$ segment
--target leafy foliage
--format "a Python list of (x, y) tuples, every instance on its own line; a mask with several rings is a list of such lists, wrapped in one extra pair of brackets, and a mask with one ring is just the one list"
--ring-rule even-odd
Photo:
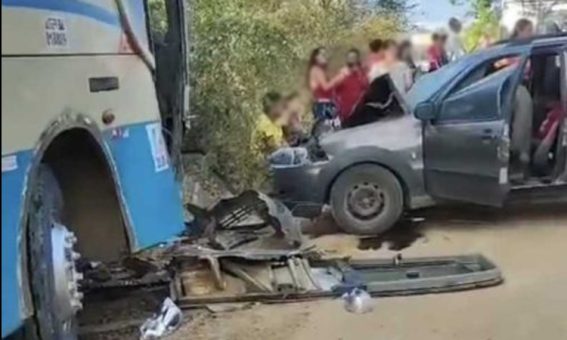
[(475, 19), (471, 25), (465, 29), (463, 33), (464, 37), (463, 41), (465, 49), (470, 52), (480, 47), (482, 40), (489, 38), (494, 41), (499, 39), (501, 30), (500, 28), (498, 15), (494, 12), (492, 6), (495, 0), (448, 0), (453, 5), (463, 5), (465, 2), (470, 4), (472, 13)]
[(206, 164), (238, 188), (259, 187), (265, 181), (267, 174), (263, 155), (259, 155), (252, 146), (256, 119), (261, 114), (261, 98), (267, 91), (274, 90), (284, 92), (301, 89), (305, 83), (305, 67), (310, 50), (318, 46), (327, 46), (335, 54), (352, 46), (365, 47), (370, 38), (390, 36), (399, 30), (401, 19), (396, 16), (386, 16), (367, 11), (355, 1), (341, 0), (189, 0), (191, 16), (191, 38), (190, 75), (192, 86), (191, 99), (192, 111), (198, 118), (192, 130), (192, 140), (199, 143), (207, 152)]
[(498, 17), (492, 10), (491, 6), (492, 0), (474, 0), (472, 6), (476, 20), (464, 31), (464, 42), (465, 48), (469, 51), (475, 50), (481, 45), (481, 41), (489, 36), (494, 41), (499, 40), (501, 30)]

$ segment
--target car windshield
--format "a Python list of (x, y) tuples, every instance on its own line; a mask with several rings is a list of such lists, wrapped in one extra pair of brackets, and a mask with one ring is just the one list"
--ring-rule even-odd
[(427, 100), (461, 72), (466, 66), (471, 64), (471, 58), (469, 56), (447, 65), (437, 71), (423, 76), (418, 79), (406, 96), (407, 103), (412, 112), (415, 107), (420, 103)]

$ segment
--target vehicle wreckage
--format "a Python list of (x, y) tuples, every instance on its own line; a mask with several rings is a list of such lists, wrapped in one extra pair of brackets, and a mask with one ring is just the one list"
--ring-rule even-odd
[(481, 255), (470, 255), (405, 259), (398, 255), (392, 259), (357, 259), (330, 257), (307, 243), (301, 233), (300, 225), (283, 204), (255, 191), (248, 191), (236, 197), (221, 200), (209, 209), (188, 205), (187, 209), (195, 216), (188, 233), (168, 244), (157, 246), (126, 258), (114, 267), (104, 267), (90, 264), (85, 270), (85, 289), (92, 290), (116, 287), (148, 286), (154, 284), (169, 285), (172, 298), (183, 308), (230, 302), (254, 302), (271, 303), (299, 301), (327, 297), (337, 297), (356, 288), (364, 289), (372, 296), (386, 296), (446, 292), (492, 286), (501, 283), (503, 279), (499, 270), (493, 263)]

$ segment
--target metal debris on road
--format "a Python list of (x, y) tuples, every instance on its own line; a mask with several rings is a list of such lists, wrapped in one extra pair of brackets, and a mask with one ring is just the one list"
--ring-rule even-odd
[[(328, 297), (340, 297), (358, 288), (363, 289), (371, 296), (395, 296), (415, 294), (436, 293), (493, 286), (502, 282), (502, 276), (497, 267), (481, 255), (456, 256), (425, 258), (407, 258), (402, 260), (400, 256), (390, 259), (362, 259), (358, 260), (346, 258), (323, 259), (317, 252), (285, 251), (218, 251), (201, 249), (205, 253), (198, 255), (199, 249), (193, 247), (193, 253), (184, 251), (176, 257), (177, 267), (172, 269), (175, 276), (172, 282), (172, 287), (180, 307), (187, 308), (218, 303), (251, 302), (274, 303), (307, 300)], [(193, 274), (196, 263), (205, 274), (208, 289), (195, 290), (197, 283)], [(213, 268), (210, 259), (213, 253), (215, 259)]]
[(268, 238), (282, 239), (287, 247), (295, 248), (300, 246), (303, 240), (300, 225), (289, 210), (282, 203), (256, 191), (248, 190), (237, 196), (222, 199), (209, 208), (203, 208), (190, 204), (186, 204), (186, 209), (195, 217), (193, 222), (189, 226), (188, 235), (206, 239), (210, 247), (222, 250), (234, 249), (251, 242)]

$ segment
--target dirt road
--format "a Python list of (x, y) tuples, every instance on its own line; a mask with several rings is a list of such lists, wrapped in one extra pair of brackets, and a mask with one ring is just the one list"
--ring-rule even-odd
[[(395, 340), (415, 339), (504, 340), (567, 340), (567, 207), (517, 207), (499, 212), (483, 210), (455, 208), (437, 209), (419, 214), (425, 218), (423, 223), (399, 225), (399, 230), (385, 239), (359, 241), (357, 237), (338, 234), (320, 235), (334, 231), (325, 220), (316, 227), (319, 236), (311, 240), (323, 248), (358, 257), (390, 257), (398, 252), (387, 248), (406, 248), (399, 251), (406, 257), (476, 253), (482, 253), (494, 261), (502, 270), (506, 281), (501, 286), (472, 291), (422, 296), (383, 298), (375, 299), (375, 310), (370, 314), (358, 315), (346, 313), (339, 300), (323, 300), (314, 302), (254, 307), (250, 310), (214, 315), (189, 324), (175, 334), (171, 339), (266, 340), (290, 339), (294, 340), (331, 339), (354, 340), (380, 339)], [(371, 249), (381, 245), (380, 250)]]

